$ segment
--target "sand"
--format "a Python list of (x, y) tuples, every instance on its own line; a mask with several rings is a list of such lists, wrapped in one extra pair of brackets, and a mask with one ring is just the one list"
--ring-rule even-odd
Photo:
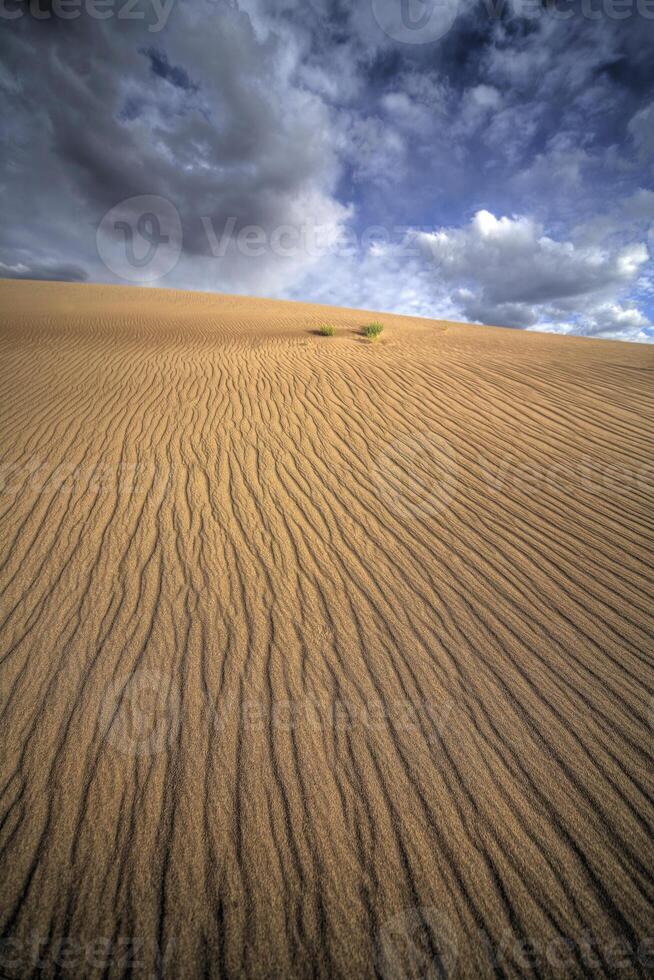
[[(3, 281), (0, 285), (2, 624), (0, 651), (0, 904), (3, 976), (362, 977), (644, 975), (654, 965), (653, 592), (654, 516), (652, 478), (654, 348), (297, 304), (149, 289)], [(386, 326), (376, 344), (359, 335), (373, 318)], [(316, 334), (323, 322), (336, 326), (334, 338)]]

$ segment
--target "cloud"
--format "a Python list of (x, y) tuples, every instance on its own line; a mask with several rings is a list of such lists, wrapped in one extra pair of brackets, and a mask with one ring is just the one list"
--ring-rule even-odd
[[(542, 227), (532, 219), (522, 216), (498, 218), (487, 210), (479, 210), (466, 227), (416, 233), (416, 239), (427, 261), (433, 264), (434, 275), (443, 283), (454, 286), (456, 299), (466, 317), (479, 322), (519, 327), (531, 327), (554, 320), (569, 320), (571, 316), (585, 317), (585, 332), (589, 332), (592, 321), (597, 323), (597, 333), (616, 328), (620, 321), (616, 306), (606, 306), (631, 287), (649, 256), (644, 244), (631, 244), (611, 251), (594, 246), (576, 246), (570, 241), (558, 241), (544, 234)], [(643, 327), (646, 321), (636, 321), (635, 310), (621, 318), (626, 328)], [(607, 319), (609, 309), (613, 311), (610, 325)]]
[(66, 263), (58, 263), (50, 262), (28, 264), (18, 263), (11, 266), (0, 261), (0, 278), (26, 280), (60, 281), (67, 282), (84, 282), (89, 278), (86, 271), (78, 266)]
[(495, 117), (502, 106), (502, 96), (499, 90), (493, 86), (485, 84), (479, 84), (467, 89), (463, 94), (459, 114), (459, 123), (465, 131), (473, 131), (488, 123), (490, 115)]
[[(207, 220), (218, 236), (233, 219), (235, 232), (254, 224), (270, 235), (280, 226), (314, 221), (340, 228), (350, 210), (334, 195), (341, 168), (328, 107), (321, 98), (295, 82), (296, 66), (279, 37), (258, 38), (248, 15), (227, 4), (176, 4), (165, 36), (145, 48), (120, 22), (82, 19), (68, 23), (65, 30), (46, 30), (26, 17), (12, 25), (12, 34), (3, 31), (4, 62), (9, 79), (39, 77), (39, 87), (22, 87), (19, 113), (10, 126), (11, 148), (3, 182), (10, 205), (9, 223), (0, 237), (0, 257), (9, 263), (19, 252), (41, 262), (55, 243), (76, 258), (82, 252), (91, 275), (103, 274), (95, 250), (95, 230), (106, 212), (125, 199), (144, 194), (166, 198), (177, 208), (183, 221), (183, 260), (178, 268), (188, 274), (188, 287), (264, 290), (279, 276), (280, 288), (293, 272), (272, 254), (258, 262), (249, 261), (231, 242), (219, 263), (214, 260), (205, 227)], [(295, 275), (312, 259), (298, 254)], [(49, 171), (50, 179), (39, 179), (39, 172)]]
[(341, 147), (344, 159), (349, 163), (353, 173), (357, 179), (371, 181), (384, 186), (404, 172), (406, 165), (407, 143), (402, 133), (380, 117), (372, 116), (363, 116), (353, 113), (345, 119), (341, 133)]
[(433, 119), (433, 114), (427, 106), (412, 98), (405, 91), (392, 91), (384, 94), (380, 100), (382, 109), (392, 121), (402, 128), (423, 133), (430, 127)]
[(650, 340), (654, 329), (642, 312), (632, 306), (623, 305), (616, 303), (609, 303), (595, 309), (591, 317), (586, 318), (582, 317), (579, 332), (590, 335), (619, 339), (644, 340)]
[(654, 158), (654, 102), (652, 102), (635, 114), (629, 123), (628, 130), (637, 148), (639, 154), (642, 159), (650, 159)]
[(542, 151), (536, 154), (525, 168), (517, 172), (512, 181), (515, 186), (520, 188), (534, 199), (541, 198), (546, 188), (551, 194), (558, 194), (561, 189), (565, 195), (576, 188), (579, 189), (583, 182), (584, 169), (592, 163), (591, 158), (572, 133), (560, 133), (551, 138)]

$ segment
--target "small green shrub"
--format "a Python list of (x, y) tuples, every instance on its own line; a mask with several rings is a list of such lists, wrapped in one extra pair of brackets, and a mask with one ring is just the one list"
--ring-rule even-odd
[(330, 325), (323, 325), (319, 328), (319, 332), (321, 336), (330, 337), (335, 334), (335, 328)]
[(375, 322), (365, 326), (363, 332), (365, 337), (373, 341), (377, 339), (383, 330), (383, 324)]

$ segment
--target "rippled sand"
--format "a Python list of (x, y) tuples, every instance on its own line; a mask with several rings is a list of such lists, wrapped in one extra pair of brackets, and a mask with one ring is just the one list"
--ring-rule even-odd
[[(653, 348), (251, 299), (131, 288), (3, 282), (0, 286), (2, 629), (0, 648), (0, 905), (4, 976), (337, 977), (509, 976), (536, 975), (615, 975), (640, 975), (654, 964), (653, 733)], [(359, 333), (374, 318), (386, 324), (381, 340), (370, 344)], [(332, 339), (316, 334), (324, 322), (337, 327)]]

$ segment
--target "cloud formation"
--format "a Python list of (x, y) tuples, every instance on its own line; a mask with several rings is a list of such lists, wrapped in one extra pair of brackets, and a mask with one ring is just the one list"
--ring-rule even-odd
[[(418, 233), (417, 239), (427, 259), (433, 261), (435, 276), (454, 288), (454, 295), (466, 317), (474, 321), (517, 327), (548, 327), (553, 323), (569, 323), (571, 318), (583, 317), (584, 333), (619, 333), (620, 324), (631, 333), (647, 325), (646, 319), (614, 315), (610, 327), (607, 309), (619, 309), (611, 301), (634, 284), (642, 267), (649, 259), (645, 245), (629, 244), (613, 250), (596, 246), (575, 246), (571, 241), (557, 241), (545, 235), (542, 226), (527, 217), (496, 217), (487, 210), (479, 210), (465, 228), (442, 229), (432, 233)], [(592, 330), (593, 319), (597, 314), (597, 331)]]
[[(344, 5), (332, 0), (190, 0), (165, 3), (139, 0), (134, 10), (142, 19), (121, 17), (116, 3), (109, 18), (37, 19), (26, 14), (2, 24), (0, 90), (12, 106), (2, 138), (4, 210), (0, 241), (0, 274), (121, 281), (97, 254), (96, 231), (108, 211), (135, 195), (161, 196), (178, 211), (182, 229), (180, 259), (158, 284), (314, 300), (539, 329), (647, 340), (653, 335), (654, 107), (650, 56), (654, 22), (634, 14), (616, 21), (602, 14), (589, 20), (577, 6), (565, 20), (531, 4), (460, 2), (448, 31), (430, 44), (395, 37), (396, 0)], [(367, 231), (375, 226), (385, 232), (377, 242)], [(309, 237), (333, 247), (308, 247)], [(262, 240), (260, 250), (242, 245)]]

